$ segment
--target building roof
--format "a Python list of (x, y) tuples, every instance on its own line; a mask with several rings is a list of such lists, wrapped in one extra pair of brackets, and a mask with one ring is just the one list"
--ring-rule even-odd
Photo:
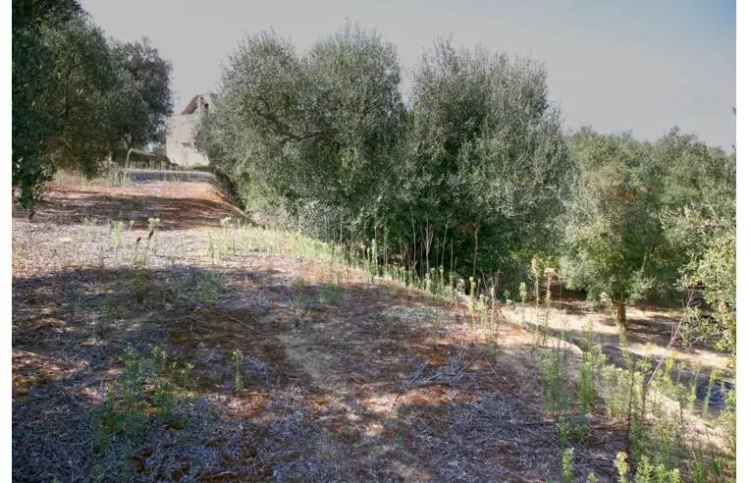
[(206, 94), (199, 94), (194, 96), (183, 110), (181, 113), (182, 115), (193, 114), (198, 107), (198, 103), (199, 99), (209, 99), (212, 103), (217, 95), (210, 93)]

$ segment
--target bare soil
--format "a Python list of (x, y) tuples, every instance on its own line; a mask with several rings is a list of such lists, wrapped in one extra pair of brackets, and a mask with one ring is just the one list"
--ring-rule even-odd
[[(55, 186), (33, 215), (15, 207), (13, 217), (13, 472), (15, 481), (124, 481), (544, 481), (560, 479), (561, 442), (555, 423), (544, 414), (532, 333), (514, 324), (501, 324), (492, 341), (473, 330), (465, 307), (438, 303), (418, 292), (386, 283), (371, 284), (363, 273), (296, 256), (272, 255), (244, 245), (219, 257), (209, 256), (220, 219), (238, 215), (234, 206), (205, 181), (148, 181), (121, 188)], [(95, 415), (106, 399), (107, 388), (123, 374), (123, 353), (129, 348), (147, 356), (155, 346), (164, 348), (173, 362), (193, 365), (176, 411), (184, 423), (173, 425), (154, 417), (138, 445), (117, 447), (105, 455), (97, 453)], [(575, 472), (582, 481), (591, 470), (604, 481), (613, 480), (613, 456), (624, 447), (624, 429), (597, 415), (591, 440), (575, 447)], [(117, 244), (110, 220), (134, 222)], [(337, 297), (327, 297), (332, 270), (339, 274), (341, 290)], [(147, 242), (150, 252), (147, 268), (136, 268), (134, 261)], [(237, 390), (234, 351), (240, 350), (243, 389)], [(148, 219), (159, 217), (161, 227), (149, 240)], [(219, 280), (212, 297), (205, 280)]]

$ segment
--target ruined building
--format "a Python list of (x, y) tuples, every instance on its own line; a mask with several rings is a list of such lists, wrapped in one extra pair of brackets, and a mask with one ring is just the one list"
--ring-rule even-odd
[(209, 160), (203, 153), (199, 152), (196, 146), (196, 137), (203, 115), (212, 109), (213, 95), (209, 94), (200, 94), (193, 97), (181, 113), (172, 116), (168, 119), (166, 143), (166, 154), (171, 162), (183, 167), (209, 166)]

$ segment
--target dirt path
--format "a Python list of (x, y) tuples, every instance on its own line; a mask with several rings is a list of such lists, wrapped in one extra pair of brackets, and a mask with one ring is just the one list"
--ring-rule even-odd
[[(18, 481), (88, 481), (99, 475), (105, 480), (168, 481), (540, 481), (560, 478), (560, 437), (554, 423), (544, 415), (531, 334), (511, 324), (501, 326), (491, 339), (472, 329), (464, 308), (438, 304), (421, 294), (386, 283), (371, 284), (362, 272), (277, 252), (262, 244), (261, 234), (227, 234), (218, 222), (236, 210), (205, 182), (149, 180), (124, 187), (55, 188), (33, 216), (16, 209), (13, 222), (13, 474)], [(180, 424), (153, 417), (137, 440), (103, 432), (96, 416), (106, 404), (108, 386), (122, 378), (127, 350), (146, 358), (156, 346), (164, 349), (176, 369), (189, 367), (188, 377), (174, 383), (183, 391), (174, 409)], [(623, 430), (596, 418), (599, 429), (587, 446), (576, 447), (576, 473), (583, 478), (592, 470), (602, 478), (611, 477), (614, 454), (623, 447)], [(148, 239), (148, 218), (160, 218), (160, 228)], [(122, 221), (127, 228), (120, 234), (108, 221)], [(146, 403), (153, 405), (155, 393), (147, 392)]]

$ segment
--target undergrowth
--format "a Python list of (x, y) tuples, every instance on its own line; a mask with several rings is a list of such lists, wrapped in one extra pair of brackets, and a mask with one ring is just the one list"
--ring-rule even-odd
[[(609, 364), (600, 346), (594, 342), (591, 326), (586, 328), (579, 361), (570, 350), (571, 343), (562, 337), (552, 337), (548, 326), (552, 271), (542, 270), (535, 258), (531, 268), (533, 293), (522, 282), (518, 289), (521, 304), (531, 298), (535, 304), (533, 328), (545, 410), (554, 420), (560, 434), (562, 481), (575, 481), (574, 448), (592, 443), (593, 420), (604, 417), (625, 427), (628, 444), (614, 462), (621, 481), (649, 482), (706, 481), (728, 480), (734, 478), (735, 393), (729, 393), (726, 407), (718, 417), (708, 415), (709, 399), (719, 375), (712, 373), (703, 401), (697, 398), (697, 381), (679, 381), (685, 369), (669, 359), (655, 367), (624, 350), (622, 365)], [(344, 280), (349, 280), (351, 270), (363, 270), (371, 284), (389, 283), (420, 292), (431, 302), (431, 326), (436, 339), (441, 329), (440, 306), (444, 304), (466, 305), (472, 330), (485, 342), (493, 359), (497, 346), (498, 327), (503, 323), (498, 306), (500, 302), (494, 285), (471, 277), (465, 280), (441, 266), (421, 271), (392, 260), (375, 239), (362, 249), (321, 242), (299, 234), (249, 226), (225, 218), (217, 229), (209, 231), (207, 257), (212, 265), (247, 250), (265, 256), (293, 256), (317, 260), (328, 265), (328, 272), (320, 288), (313, 293), (301, 278), (293, 282), (292, 305), (298, 323), (306, 321), (316, 304), (338, 306), (345, 296)], [(175, 415), (182, 383), (175, 381), (176, 366), (167, 362), (165, 352), (157, 350), (147, 357), (130, 351), (123, 357), (124, 372), (118, 381), (107, 391), (107, 397), (95, 415), (96, 439), (95, 454), (106, 455), (116, 444), (134, 449), (151, 424), (179, 424)], [(160, 220), (149, 219), (149, 236), (136, 242), (132, 262), (135, 269), (133, 292), (137, 301), (142, 304), (152, 291), (149, 263), (154, 255)], [(203, 305), (215, 305), (222, 291), (221, 274), (200, 271), (185, 288), (191, 299)], [(127, 228), (123, 222), (111, 223), (111, 248), (118, 258)], [(242, 352), (232, 353), (235, 392), (245, 389), (241, 371)], [(706, 429), (694, 430), (700, 417), (721, 430), (726, 437), (717, 445)], [(501, 297), (505, 304), (513, 303), (510, 291), (504, 290)], [(109, 317), (121, 317), (115, 304), (111, 304)], [(587, 474), (587, 481), (598, 481), (598, 475)]]
[(107, 388), (104, 402), (92, 412), (92, 422), (94, 434), (93, 450), (95, 461), (94, 478), (97, 482), (103, 479), (128, 480), (134, 477), (130, 459), (143, 444), (148, 432), (160, 426), (180, 429), (190, 422), (181, 417), (177, 409), (179, 403), (188, 398), (192, 366), (171, 361), (163, 349), (154, 346), (150, 354), (143, 354), (130, 347), (121, 357), (123, 368), (118, 379)]

